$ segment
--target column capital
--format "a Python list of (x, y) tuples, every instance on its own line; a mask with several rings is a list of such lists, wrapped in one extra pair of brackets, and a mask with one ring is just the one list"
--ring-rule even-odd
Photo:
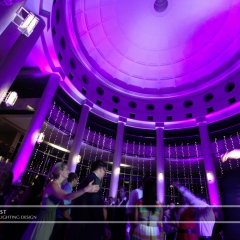
[(127, 121), (128, 120), (124, 117), (119, 116), (118, 121), (119, 122), (125, 123), (123, 124), (126, 125)]
[(155, 129), (159, 128), (163, 128), (164, 130), (164, 122), (156, 122), (155, 125)]
[(86, 98), (83, 102), (83, 106), (84, 105), (88, 107), (89, 107), (90, 111), (93, 107), (93, 103), (87, 99)]
[(201, 117), (196, 118), (196, 122), (198, 126), (200, 123), (207, 123), (207, 120), (205, 116), (201, 116)]

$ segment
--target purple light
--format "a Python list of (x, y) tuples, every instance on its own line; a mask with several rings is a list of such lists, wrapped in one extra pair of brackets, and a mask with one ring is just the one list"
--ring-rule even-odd
[[(231, 12), (228, 1), (210, 1), (205, 0), (200, 2), (187, 0), (187, 1), (156, 1), (164, 4), (167, 2), (169, 5), (166, 10), (167, 13), (162, 15), (154, 10), (154, 5), (155, 1), (128, 1), (106, 2), (102, 5), (98, 2), (87, 0), (84, 5), (84, 12), (81, 5), (75, 4), (76, 25), (76, 29), (87, 59), (90, 64), (103, 76), (107, 78), (111, 83), (123, 88), (130, 90), (143, 93), (141, 89), (145, 89), (145, 93), (158, 94), (159, 88), (168, 90), (173, 94), (188, 88), (194, 82), (195, 87), (204, 85), (205, 80), (197, 81), (199, 79), (221, 67), (224, 62), (217, 60), (223, 55), (228, 58), (232, 56), (239, 49), (237, 48), (233, 51), (225, 51), (232, 43), (239, 33), (240, 24), (236, 24), (233, 30), (226, 34), (226, 29), (232, 26), (232, 22), (237, 22), (237, 15)], [(75, 43), (77, 39), (72, 38)], [(71, 36), (78, 36), (72, 33)], [(236, 6), (240, 3), (234, 3)]]

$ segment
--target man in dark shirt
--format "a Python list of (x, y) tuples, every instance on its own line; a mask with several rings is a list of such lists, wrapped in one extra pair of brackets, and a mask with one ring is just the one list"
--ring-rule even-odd
[[(91, 168), (91, 172), (80, 184), (78, 188), (81, 189), (86, 186), (92, 181), (95, 181), (92, 183), (100, 186), (100, 190), (96, 193), (92, 193), (90, 194), (86, 193), (75, 200), (74, 205), (76, 206), (80, 205), (85, 207), (80, 207), (78, 208), (74, 207), (71, 214), (73, 222), (70, 226), (69, 240), (79, 240), (77, 239), (86, 240), (101, 240), (103, 236), (105, 239), (109, 239), (111, 235), (110, 231), (105, 227), (104, 221), (103, 206), (101, 181), (105, 175), (106, 169), (106, 164), (102, 161), (98, 160), (93, 162)], [(74, 223), (74, 221), (78, 221), (81, 223)]]
[(127, 202), (126, 192), (126, 188), (123, 186), (122, 185), (119, 189), (119, 200), (117, 200), (115, 209), (115, 213), (114, 220), (118, 222), (122, 222), (121, 221), (124, 223), (114, 224), (113, 223), (113, 227), (112, 238), (110, 239), (117, 240), (124, 240), (126, 237), (126, 224), (127, 220), (126, 209), (124, 206), (126, 206)]

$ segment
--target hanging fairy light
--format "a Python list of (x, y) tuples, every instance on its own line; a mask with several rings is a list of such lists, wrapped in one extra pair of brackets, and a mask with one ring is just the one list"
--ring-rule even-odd
[[(64, 126), (64, 130), (62, 136), (61, 134), (61, 139), (59, 145), (58, 144), (59, 147), (62, 146), (64, 135), (65, 134), (67, 134), (67, 128), (69, 121), (69, 113), (67, 116), (67, 119)], [(57, 159), (60, 152), (59, 148), (58, 151), (56, 155), (56, 158), (54, 159)], [(64, 152), (62, 159), (63, 162), (64, 160), (64, 158), (65, 154)]]
[(86, 153), (86, 149), (88, 144), (88, 141), (90, 133), (91, 128), (89, 127), (88, 126), (88, 131), (86, 139), (86, 141), (83, 153), (82, 160), (80, 164), (80, 167), (78, 179), (79, 179), (78, 184), (80, 181), (81, 174), (82, 172), (82, 168)]
[(191, 189), (192, 193), (194, 193), (193, 184), (193, 180), (192, 169), (190, 155), (189, 143), (187, 143), (188, 156), (189, 162), (190, 176)]
[(171, 155), (171, 150), (170, 146), (172, 145), (168, 144), (168, 156), (169, 162), (168, 160), (169, 164), (169, 172), (170, 180), (169, 178), (170, 184), (169, 188), (170, 186), (170, 192), (171, 202), (173, 199), (173, 191), (172, 178), (172, 174), (171, 159), (170, 161)]
[(178, 160), (177, 147), (175, 142), (175, 152), (176, 164), (177, 178), (178, 183), (179, 181), (179, 171)]
[(90, 151), (89, 162), (88, 160), (87, 174), (89, 174), (90, 173), (91, 159), (93, 148), (94, 143), (96, 134), (96, 130), (93, 135), (93, 138)]
[[(46, 129), (48, 128), (50, 119), (51, 119), (52, 114), (54, 109), (55, 109), (56, 103), (54, 100), (52, 108), (50, 111), (49, 115), (45, 124), (45, 128), (44, 128), (43, 133), (45, 136)], [(36, 157), (39, 150), (40, 144), (37, 144), (37, 150), (36, 148), (34, 154), (33, 159), (30, 164), (30, 168), (29, 166), (30, 171), (32, 171), (36, 168), (33, 165), (33, 163), (36, 163)]]
[[(75, 118), (73, 118), (72, 121), (72, 125), (70, 130), (68, 139), (66, 149), (69, 150), (69, 148), (70, 142), (73, 136), (73, 134), (72, 134), (75, 124)], [(66, 153), (65, 151), (62, 157), (62, 162), (65, 162), (63, 161), (67, 162), (69, 156), (68, 154), (68, 158)], [(65, 126), (65, 133), (67, 130), (68, 122), (70, 118), (70, 116), (68, 113), (67, 122)], [(61, 142), (62, 144), (62, 139)], [(63, 138), (63, 135), (62, 136)]]
[[(65, 125), (64, 125), (61, 137), (60, 143), (57, 145), (59, 146), (57, 147), (61, 147), (63, 142), (63, 137), (65, 133), (67, 136), (67, 128), (69, 119), (69, 115), (68, 113), (67, 120), (63, 122), (65, 122)], [(63, 116), (61, 121), (60, 126), (62, 126), (63, 120), (66, 116), (64, 110), (63, 112)], [(58, 158), (58, 156), (60, 152), (60, 149), (58, 148), (57, 151), (56, 157), (55, 158), (55, 162)], [(60, 132), (60, 127), (59, 130)], [(63, 157), (62, 160), (63, 162)]]
[(198, 167), (199, 177), (200, 183), (201, 193), (203, 193), (202, 179), (200, 165), (199, 157), (198, 148), (197, 142), (195, 142), (196, 155), (197, 159), (197, 163)]
[[(61, 110), (62, 116), (62, 117), (60, 121), (60, 124), (58, 126), (54, 141), (53, 142), (54, 145), (56, 145), (56, 143), (58, 136), (60, 132), (60, 128), (62, 127), (63, 120), (65, 116), (65, 112), (64, 111), (62, 112)], [(57, 161), (58, 157), (56, 156), (59, 154), (56, 154), (54, 164), (53, 164), (54, 166)], [(51, 149), (51, 155), (52, 153), (54, 148)], [(59, 148), (58, 151), (59, 153)], [(60, 144), (59, 146), (61, 146)], [(62, 135), (63, 137), (63, 134)]]
[[(37, 169), (38, 173), (39, 173), (41, 165), (42, 165), (43, 161), (48, 161), (48, 159), (46, 157), (47, 151), (49, 154), (48, 147), (49, 149), (49, 144), (46, 144), (46, 146), (45, 150), (43, 154), (42, 161), (40, 162), (39, 163), (37, 167)], [(57, 115), (54, 122), (53, 128), (51, 130), (49, 137), (48, 142), (51, 143), (51, 139), (54, 131), (56, 127), (56, 125), (61, 109), (61, 107), (58, 107), (58, 110)]]
[[(37, 150), (36, 148), (34, 154), (33, 159), (30, 164), (30, 168), (29, 166), (30, 171), (38, 171), (39, 173), (39, 164), (40, 166), (44, 159), (44, 158), (41, 160), (37, 160), (37, 155), (39, 151), (39, 148), (41, 143), (39, 144), (37, 144)], [(44, 136), (47, 128), (48, 128), (50, 119), (51, 119), (52, 113), (55, 108), (56, 103), (54, 100), (52, 108), (50, 111), (49, 115), (47, 119), (47, 122), (45, 123), (45, 127), (42, 133), (43, 133)], [(31, 178), (34, 177), (35, 177), (35, 173), (33, 174), (29, 174), (27, 186), (28, 185), (29, 187), (33, 179)]]
[(112, 148), (112, 138), (113, 140), (112, 136), (110, 136), (110, 140), (109, 149), (110, 150), (108, 155), (107, 166), (107, 170), (110, 162), (110, 156)]
[[(224, 143), (226, 151), (227, 153), (229, 151), (227, 145), (226, 136), (223, 136), (224, 140)], [(232, 169), (232, 165), (231, 160), (230, 158), (228, 161), (230, 168), (231, 169)]]
[[(110, 138), (109, 151), (107, 160), (106, 173), (108, 172), (108, 167), (110, 163), (110, 157), (112, 150), (112, 136), (110, 136)], [(103, 184), (103, 196), (105, 196), (105, 191), (107, 187), (106, 185), (107, 183), (107, 177), (104, 177)]]
[(145, 168), (144, 164), (145, 154), (145, 143), (144, 141), (143, 150), (143, 176), (145, 176)]
[[(60, 124), (58, 126), (54, 141), (53, 140), (53, 145), (55, 145), (57, 148), (56, 142), (58, 137), (58, 135), (60, 131), (61, 125), (62, 127), (63, 120), (65, 116), (65, 112), (62, 112), (61, 111), (61, 107), (59, 107), (61, 113), (62, 113), (62, 117), (60, 121)], [(43, 171), (44, 173), (46, 168), (47, 170), (49, 165), (50, 159), (50, 158), (47, 158), (45, 162), (44, 162)], [(54, 149), (55, 149), (52, 145), (52, 147), (49, 153), (48, 154), (48, 155), (52, 155)], [(54, 163), (52, 164), (55, 165), (55, 162), (56, 164), (58, 158), (57, 157), (58, 154), (56, 154)], [(40, 171), (42, 163), (43, 163), (43, 161), (42, 161), (39, 167), (39, 171)], [(61, 143), (60, 145), (58, 147), (62, 147), (61, 146)], [(58, 148), (58, 152), (59, 152), (59, 148)], [(55, 123), (56, 125), (56, 122)]]
[[(238, 132), (237, 131), (237, 136), (239, 144), (240, 146), (240, 137)], [(237, 165), (239, 168), (239, 160), (237, 158)]]
[(124, 163), (125, 164), (123, 176), (123, 186), (125, 186), (125, 178), (126, 170), (127, 160), (126, 162), (127, 157), (128, 145), (128, 139), (126, 142), (125, 154), (124, 159), (125, 160)]
[(150, 177), (152, 174), (152, 149), (153, 151), (152, 147), (152, 143), (150, 143)]
[[(232, 146), (232, 149), (235, 149), (233, 139), (231, 134), (230, 137), (231, 142)], [(239, 163), (238, 159), (236, 159), (237, 167), (239, 167)]]
[(183, 142), (181, 145), (182, 154), (183, 162), (182, 161), (183, 165), (183, 169), (184, 179), (184, 184), (186, 188), (187, 186), (187, 181), (185, 167), (185, 161), (184, 156), (185, 158), (184, 153)]
[[(66, 148), (68, 151), (69, 149), (70, 142), (73, 136), (73, 130), (75, 126), (76, 121), (74, 117), (72, 120), (72, 125), (70, 131), (68, 140)], [(65, 154), (63, 157), (63, 161), (65, 161), (66, 160), (67, 162), (67, 158)]]
[(102, 149), (100, 157), (100, 160), (102, 160), (103, 154), (103, 150), (105, 146), (106, 134), (104, 134), (103, 137)]
[[(35, 168), (35, 170), (39, 173), (41, 166), (43, 162), (47, 161), (47, 159), (45, 159), (45, 157), (48, 151), (49, 154), (48, 146), (49, 147), (48, 143), (47, 145), (46, 143), (46, 147), (44, 152), (43, 153), (42, 160), (37, 162)], [(55, 122), (53, 128), (51, 128), (51, 131), (49, 137), (48, 142), (51, 142), (51, 138), (54, 130), (55, 129), (55, 125), (59, 115), (60, 109), (60, 107), (57, 114), (57, 115), (55, 119)], [(50, 120), (49, 121), (50, 123)]]
[[(132, 162), (131, 171), (133, 175), (133, 166), (134, 162), (133, 158), (135, 153), (135, 141), (133, 141), (133, 149), (132, 156), (133, 154), (132, 158)], [(130, 193), (132, 191), (133, 185), (131, 181), (130, 189)]]
[(139, 165), (140, 151), (140, 141), (139, 143), (138, 150), (138, 154), (137, 159), (138, 157), (137, 170), (137, 188), (138, 188), (139, 174)]
[[(223, 171), (221, 158), (219, 157), (218, 157), (220, 169), (221, 176), (222, 176), (224, 172)], [(221, 155), (219, 153), (219, 149), (217, 141), (217, 138), (215, 138), (215, 143), (217, 156)]]
[[(53, 127), (50, 134), (49, 139), (46, 146), (45, 150), (43, 154), (43, 161), (40, 162), (38, 166), (38, 173), (39, 173), (41, 166), (44, 160), (44, 156), (45, 157), (45, 166), (49, 164), (46, 164), (47, 163), (50, 161), (50, 158), (48, 158), (49, 154), (51, 154), (53, 150), (53, 145), (51, 149), (49, 149), (50, 144), (51, 142), (52, 136), (56, 127), (59, 115), (61, 111), (61, 107), (59, 105), (57, 115), (55, 119)], [(53, 165), (57, 162), (55, 161), (52, 165)], [(47, 155), (45, 154), (47, 153)], [(46, 158), (45, 156), (46, 155)], [(44, 172), (44, 169), (43, 170)]]
[(99, 147), (100, 142), (101, 132), (99, 132), (98, 135), (98, 139), (97, 144), (95, 157), (94, 161), (98, 160), (97, 159), (97, 158)]

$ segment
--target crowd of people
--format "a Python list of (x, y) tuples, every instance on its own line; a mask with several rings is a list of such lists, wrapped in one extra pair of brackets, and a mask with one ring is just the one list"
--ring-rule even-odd
[[(6, 180), (6, 185), (0, 185), (0, 196), (1, 204), (10, 206), (17, 205), (21, 208), (6, 208), (5, 214), (11, 216), (15, 215), (36, 216), (35, 220), (29, 223), (18, 221), (22, 223), (11, 223), (11, 219), (1, 220), (0, 231), (0, 239), (5, 240), (79, 240), (100, 240), (104, 239), (119, 240), (140, 240), (144, 239), (155, 240), (224, 240), (235, 240), (240, 239), (240, 211), (238, 207), (224, 209), (224, 220), (231, 222), (224, 224), (218, 224), (218, 212), (208, 204), (206, 196), (202, 194), (195, 194), (177, 181), (172, 184), (180, 194), (179, 205), (175, 205), (172, 201), (166, 209), (157, 199), (155, 181), (149, 176), (144, 177), (141, 186), (131, 192), (128, 200), (126, 187), (120, 186), (117, 200), (110, 196), (107, 202), (103, 200), (102, 193), (102, 180), (106, 172), (106, 166), (103, 161), (99, 160), (92, 163), (89, 175), (78, 184), (78, 176), (74, 173), (69, 173), (67, 165), (61, 162), (55, 164), (49, 175), (50, 181), (46, 184), (46, 178), (40, 175), (34, 180), (33, 185), (25, 190), (21, 188), (11, 189), (12, 174), (8, 173)], [(240, 193), (240, 175), (238, 169), (222, 178), (223, 200), (224, 205), (239, 205)], [(222, 162), (230, 158), (240, 158), (240, 150), (235, 150), (222, 156)], [(78, 185), (78, 190), (73, 190)]]

